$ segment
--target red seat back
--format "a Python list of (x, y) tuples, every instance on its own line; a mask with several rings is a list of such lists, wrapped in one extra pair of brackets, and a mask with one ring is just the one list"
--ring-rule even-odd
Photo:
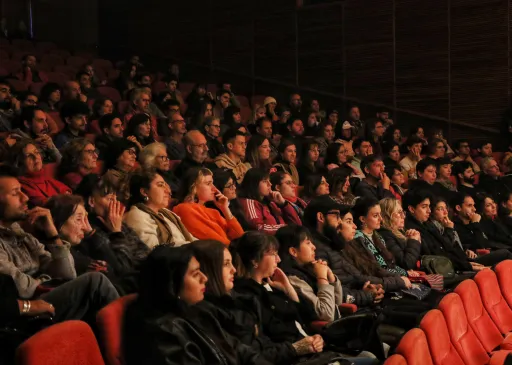
[(464, 363), (450, 340), (450, 336), (444, 316), (439, 310), (430, 310), (423, 318), (420, 324), (420, 328), (424, 331), (428, 340), (431, 355), (435, 365), (463, 365)]
[(485, 308), (492, 319), (502, 334), (509, 333), (512, 329), (512, 311), (503, 297), (500, 289), (496, 275), (492, 270), (483, 270), (476, 275), (474, 279), (477, 285)]
[(408, 365), (433, 365), (432, 357), (431, 357), (426, 337), (424, 332), (421, 329), (415, 328), (408, 331), (402, 338), (396, 350), (396, 353), (402, 355), (406, 360)]
[(99, 86), (97, 89), (98, 92), (104, 96), (112, 100), (112, 102), (117, 103), (121, 101), (121, 95), (120, 95), (118, 90), (112, 87), (106, 86)]
[(395, 354), (390, 357), (385, 361), (384, 365), (408, 365), (406, 360), (405, 359), (402, 355)]
[(97, 323), (100, 334), (102, 349), (107, 365), (122, 365), (122, 324), (124, 315), (127, 305), (131, 303), (136, 298), (136, 294), (132, 294), (120, 298), (111, 303), (98, 312), (97, 317)]
[(467, 319), (472, 329), (488, 353), (492, 352), (497, 347), (502, 343), (503, 338), (499, 330), (488, 314), (483, 305), (476, 283), (472, 280), (465, 280), (456, 287), (455, 291), (461, 299), (463, 304)]
[(113, 65), (111, 61), (110, 60), (102, 59), (94, 59), (92, 62), (93, 67), (96, 69), (102, 69), (105, 71), (107, 71), (113, 68)]
[(66, 60), (71, 55), (69, 51), (68, 50), (60, 49), (53, 49), (48, 53), (60, 56), (63, 60)]
[(87, 59), (77, 56), (71, 56), (67, 58), (67, 64), (76, 68), (80, 69), (87, 63)]
[(70, 80), (70, 77), (67, 75), (63, 73), (59, 72), (48, 72), (47, 74), (49, 83), (50, 82), (54, 82), (58, 84), (63, 87), (64, 86), (66, 82)]
[(79, 70), (75, 67), (68, 65), (57, 65), (54, 67), (54, 71), (57, 72), (65, 74), (69, 77), (73, 79), (74, 79), (78, 71)]
[(59, 131), (60, 131), (65, 128), (65, 123), (60, 117), (60, 116), (59, 112), (55, 111), (53, 111), (48, 112), (48, 113), (53, 120), (54, 120), (57, 125)]
[(43, 64), (53, 67), (57, 65), (62, 65), (64, 64), (64, 60), (63, 59), (60, 55), (52, 53), (48, 54), (46, 54), (42, 57), (41, 62)]
[(40, 92), (42, 88), (45, 84), (44, 82), (37, 82), (35, 83), (31, 83), (30, 88), (29, 86), (30, 91), (38, 95), (40, 95)]
[(8, 79), (8, 81), (11, 86), (14, 90), (18, 92), (23, 91), (27, 91), (28, 89), (28, 85), (24, 81), (16, 79)]
[(251, 97), (251, 105), (254, 110), (256, 107), (257, 106), (263, 106), (264, 101), (266, 97), (264, 96), (266, 95), (255, 95)]
[(469, 325), (465, 313), (462, 301), (458, 295), (454, 293), (450, 293), (444, 297), (439, 304), (439, 308), (444, 315), (450, 336), (451, 341), (466, 365), (482, 365), (487, 364), (490, 359), (486, 351)]
[(16, 364), (21, 365), (103, 365), (105, 364), (101, 355), (97, 341), (91, 329), (85, 322), (72, 320), (53, 325), (35, 334), (19, 346), (16, 352)]
[(502, 295), (510, 307), (512, 308), (512, 260), (505, 260), (497, 265), (495, 269)]

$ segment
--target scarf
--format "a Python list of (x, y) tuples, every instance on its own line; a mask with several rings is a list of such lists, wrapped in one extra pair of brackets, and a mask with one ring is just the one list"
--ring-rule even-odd
[(157, 225), (157, 231), (158, 239), (160, 244), (169, 244), (174, 247), (174, 242), (171, 228), (168, 225), (164, 218), (165, 217), (175, 225), (182, 233), (187, 241), (192, 241), (192, 237), (186, 228), (181, 221), (172, 213), (166, 209), (160, 209), (158, 214), (152, 210), (142, 203), (134, 204), (140, 210), (150, 215), (153, 219)]
[(397, 265), (392, 264), (390, 265), (385, 259), (378, 248), (375, 245), (372, 238), (379, 239), (381, 244), (385, 247), (385, 242), (379, 234), (375, 233), (371, 238), (362, 232), (357, 230), (355, 238), (362, 238), (362, 242), (368, 251), (372, 254), (379, 265), (383, 268), (392, 273), (398, 274), (402, 276), (407, 276), (407, 272), (403, 269)]

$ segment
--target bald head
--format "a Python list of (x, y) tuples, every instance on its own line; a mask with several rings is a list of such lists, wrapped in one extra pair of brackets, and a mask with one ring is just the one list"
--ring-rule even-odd
[(202, 164), (208, 156), (208, 150), (207, 141), (205, 137), (202, 133), (197, 130), (193, 130), (185, 133), (183, 140), (186, 147), (187, 156), (193, 160), (197, 162)]
[(76, 81), (67, 81), (65, 84), (64, 92), (64, 96), (66, 100), (78, 100), (81, 91), (79, 83)]

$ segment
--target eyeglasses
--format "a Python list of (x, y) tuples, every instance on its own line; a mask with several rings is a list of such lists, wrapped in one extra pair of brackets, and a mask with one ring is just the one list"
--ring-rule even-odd
[(401, 211), (394, 212), (394, 214), (401, 217), (405, 217), (405, 212), (403, 210), (399, 210)]
[(206, 143), (202, 143), (204, 144), (191, 144), (191, 146), (196, 147), (203, 149), (207, 149), (208, 147)]
[(235, 188), (236, 186), (236, 184), (235, 183), (231, 183), (224, 186), (226, 187), (223, 188), (228, 189)]
[[(99, 155), (99, 151), (98, 149), (94, 149), (92, 150), (83, 150), (83, 152), (91, 155), (96, 154), (94, 155)], [(130, 150), (128, 151), (132, 151), (134, 150)]]
[(207, 126), (212, 127), (220, 129), (222, 127), (219, 125), (214, 125), (212, 124)]
[(168, 156), (164, 155), (160, 155), (155, 157), (159, 159), (163, 162), (169, 161), (170, 160)]

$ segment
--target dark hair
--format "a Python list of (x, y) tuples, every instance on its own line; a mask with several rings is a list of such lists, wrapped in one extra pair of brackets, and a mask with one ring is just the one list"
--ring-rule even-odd
[(276, 188), (274, 187), (277, 185), (281, 185), (282, 180), (284, 179), (285, 175), (289, 175), (289, 174), (283, 171), (277, 171), (270, 174), (270, 180), (272, 187)]
[(236, 177), (231, 169), (220, 169), (220, 168), (213, 171), (213, 182), (215, 187), (216, 187), (221, 191), (222, 191), (227, 183), (231, 178), (236, 185), (237, 181)]
[(416, 135), (418, 133), (419, 129), (423, 129), (423, 130), (425, 129), (421, 126), (413, 126), (410, 131), (410, 136)]
[(201, 270), (208, 278), (206, 285), (206, 291), (213, 296), (219, 297), (227, 294), (223, 277), (224, 251), (227, 247), (222, 243), (215, 240), (198, 240), (190, 244), (193, 250), (194, 255), (200, 264)]
[(39, 97), (37, 93), (30, 91), (26, 91), (18, 94), (19, 99), (22, 103), (26, 101), (29, 96), (36, 96), (38, 99), (39, 101)]
[(445, 144), (442, 140), (438, 138), (435, 138), (431, 140), (427, 147), (428, 153), (430, 155), (434, 154), (436, 151), (436, 147), (438, 143), (442, 143), (446, 150), (446, 146)]
[(264, 180), (269, 178), (269, 173), (261, 169), (257, 168), (252, 168), (247, 171), (241, 184), (240, 185), (240, 190), (237, 195), (242, 198), (251, 199), (261, 201), (259, 193), (259, 186), (260, 182)]
[(460, 149), (460, 145), (464, 143), (468, 143), (468, 146), (470, 143), (468, 139), (459, 139), (455, 141), (454, 141), (453, 145), (455, 150), (458, 151)]
[[(328, 181), (331, 195), (335, 195), (344, 185), (347, 179), (350, 178), (352, 171), (350, 168), (336, 168), (331, 170), (330, 169), (327, 180)], [(349, 190), (349, 194), (351, 194), (350, 189)]]
[(452, 172), (453, 175), (459, 180), (458, 174), (464, 174), (464, 173), (468, 168), (472, 168), (473, 170), (473, 166), (470, 162), (466, 161), (457, 161), (453, 163)]
[(98, 194), (103, 197), (112, 194), (116, 194), (117, 188), (113, 185), (109, 179), (103, 179), (100, 175), (96, 174), (89, 174), (84, 176), (82, 180), (75, 190), (74, 193), (83, 197), (85, 205), (89, 212), (91, 208), (89, 205), (89, 198), (94, 195)]
[(364, 142), (370, 142), (371, 144), (371, 140), (367, 138), (360, 137), (360, 138), (355, 139), (352, 143), (352, 148), (355, 152), (355, 150), (360, 148), (361, 144)]
[(58, 90), (62, 93), (62, 88), (59, 84), (51, 82), (47, 82), (49, 83), (44, 84), (40, 91), (40, 95), (39, 100), (41, 102), (48, 102), (49, 97), (53, 92)]
[(246, 152), (246, 160), (252, 167), (264, 169), (267, 172), (272, 166), (270, 159), (264, 161), (259, 159), (259, 152), (258, 148), (262, 145), (267, 138), (259, 134), (256, 134), (252, 136), (247, 145)]
[[(222, 95), (223, 95), (227, 93), (228, 94), (231, 96), (231, 92), (225, 89), (220, 89), (219, 91), (218, 89), (217, 95), (219, 99)], [(224, 84), (220, 84), (221, 87)]]
[(435, 166), (433, 167), (437, 168), (437, 161), (434, 159), (429, 157), (425, 157), (427, 158), (422, 159), (417, 163), (416, 168), (417, 173), (419, 173), (423, 174), (426, 168), (430, 167), (428, 166)]
[[(164, 112), (169, 110), (171, 106), (176, 106), (180, 107), (182, 105), (181, 104), (178, 100), (174, 99), (169, 99), (164, 102), (159, 102), (159, 103)], [(157, 95), (159, 100), (163, 100), (163, 99), (168, 92), (163, 91)]]
[(82, 197), (77, 195), (65, 194), (61, 194), (50, 197), (44, 206), (46, 209), (50, 210), (55, 227), (59, 231), (69, 218), (74, 214), (76, 210), (78, 205), (83, 205), (84, 201)]
[(262, 128), (262, 126), (264, 122), (268, 122), (272, 123), (271, 119), (267, 117), (260, 117), (262, 118), (258, 118), (255, 122), (256, 128)]
[(279, 243), (279, 255), (282, 260), (290, 255), (288, 250), (291, 248), (299, 249), (301, 243), (306, 239), (311, 238), (311, 234), (308, 228), (304, 226), (299, 226), (295, 224), (289, 224), (291, 225), (284, 226), (278, 229), (275, 235), (276, 238)]
[(169, 83), (173, 81), (179, 82), (179, 80), (176, 75), (171, 74), (164, 78), (164, 80), (163, 80), (165, 83)]
[(7, 177), (17, 178), (19, 175), (19, 171), (14, 167), (9, 165), (5, 165), (4, 164), (0, 165), (0, 178)]
[(300, 158), (300, 163), (305, 166), (308, 166), (313, 169), (316, 169), (316, 166), (314, 162), (309, 160), (309, 152), (312, 146), (316, 146), (319, 147), (319, 142), (314, 139), (309, 138), (305, 141), (303, 145), (302, 152)]
[(83, 70), (78, 72), (77, 73), (74, 80), (79, 81), (82, 76), (85, 75), (90, 77), (89, 73), (87, 73), (87, 72)]
[(432, 196), (431, 205), (431, 209), (434, 210), (437, 205), (442, 202), (444, 202), (447, 206), (448, 209), (450, 206), (447, 199), (444, 197), (440, 195), (433, 194)]
[(486, 218), (483, 216), (483, 212), (485, 204), (485, 200), (488, 198), (494, 201), (494, 197), (491, 195), (487, 193), (483, 192), (480, 192), (476, 194), (475, 201), (475, 207), (478, 213), (482, 215), (483, 218)]
[(499, 200), (498, 211), (499, 216), (504, 218), (510, 216), (508, 215), (512, 212), (509, 209), (504, 206), (504, 203), (508, 201), (512, 196), (512, 191), (509, 191), (508, 193), (502, 194)]
[(485, 145), (490, 144), (492, 145), (492, 141), (490, 140), (484, 139), (486, 140), (482, 140), (476, 143), (475, 145), (477, 149), (482, 149)]
[(227, 151), (227, 145), (230, 143), (234, 143), (234, 140), (235, 142), (237, 136), (241, 136), (244, 137), (244, 142), (245, 140), (245, 134), (241, 132), (236, 129), (231, 128), (225, 132), (222, 138), (223, 145), (224, 145)]
[(110, 113), (112, 114), (106, 114), (101, 117), (98, 122), (99, 124), (99, 126), (103, 134), (103, 130), (111, 128), (113, 122), (116, 118), (121, 119), (121, 116), (115, 113)]
[(64, 176), (66, 174), (70, 172), (76, 171), (79, 164), (81, 156), (85, 148), (89, 145), (94, 145), (94, 143), (89, 140), (85, 138), (79, 138), (69, 141), (61, 150), (62, 158), (59, 167), (59, 172), (60, 176)]
[(235, 123), (234, 119), (234, 115), (240, 113), (240, 108), (233, 105), (229, 105), (224, 111), (223, 115), (224, 117), (223, 124), (226, 124), (227, 126), (234, 127), (240, 123)]
[[(128, 122), (125, 129), (124, 133), (124, 137), (135, 136), (140, 143), (144, 146), (151, 143), (155, 142), (152, 133), (153, 129), (150, 116), (144, 113), (139, 113), (134, 115)], [(148, 121), (150, 122), (151, 130), (149, 137), (143, 138), (139, 136), (137, 130), (138, 126), (147, 122)]]
[(387, 127), (383, 137), (383, 140), (385, 144), (388, 143), (393, 142), (397, 143), (394, 140), (394, 134), (396, 130), (399, 130), (401, 133), (401, 129), (399, 126), (395, 125), (392, 125)]
[(374, 163), (377, 161), (382, 161), (382, 159), (380, 156), (373, 154), (366, 156), (361, 160), (360, 166), (361, 170), (366, 177), (367, 175), (367, 171), (366, 173), (365, 168), (369, 167)]
[(286, 138), (282, 140), (281, 141), (278, 148), (279, 155), (277, 158), (277, 162), (282, 162), (284, 161), (283, 156), (285, 150), (290, 146), (296, 146), (296, 141), (295, 141), (292, 139)]
[(346, 147), (341, 143), (335, 143), (337, 142), (329, 144), (326, 150), (326, 156), (324, 162), (324, 166), (328, 166), (330, 164), (335, 164), (339, 165), (338, 156), (337, 156), (339, 151), (341, 147)]
[(34, 112), (39, 111), (44, 112), (44, 111), (41, 107), (35, 106), (27, 106), (22, 108), (21, 113), (19, 118), (20, 122), (20, 126), (22, 130), (26, 130), (26, 128), (24, 125), (24, 121), (27, 121), (31, 126), (36, 113)]
[(150, 170), (145, 170), (131, 176), (129, 184), (130, 196), (128, 205), (131, 206), (135, 204), (144, 202), (144, 197), (139, 190), (144, 189), (149, 189), (151, 182), (157, 177), (157, 172)]
[(316, 195), (316, 189), (321, 185), (322, 179), (323, 176), (318, 174), (314, 174), (310, 175), (307, 175), (304, 184), (303, 196), (310, 199), (315, 197)]
[(420, 138), (415, 135), (412, 135), (408, 137), (406, 141), (406, 146), (410, 148), (415, 144), (423, 144), (423, 142)]
[(359, 218), (361, 217), (366, 217), (371, 208), (375, 207), (375, 206), (379, 205), (379, 201), (372, 197), (360, 197), (356, 202), (352, 210), (354, 222), (360, 230), (363, 224)]
[(135, 77), (135, 81), (138, 85), (141, 82), (144, 77), (150, 77), (152, 80), (152, 76), (149, 72), (145, 71), (141, 71), (143, 72), (138, 72)]
[(108, 152), (105, 157), (105, 168), (106, 170), (114, 168), (117, 164), (119, 157), (127, 150), (134, 148), (137, 155), (139, 147), (133, 142), (129, 140), (119, 138), (111, 142), (108, 147)]
[(194, 255), (193, 248), (189, 245), (185, 245), (178, 247), (172, 247), (166, 244), (162, 244), (153, 249), (141, 266), (139, 277), (139, 293), (137, 301), (143, 308), (163, 313), (172, 312), (180, 312), (184, 306), (179, 297), (179, 295), (183, 287), (184, 277), (188, 269), (189, 264)]
[(37, 59), (36, 55), (32, 53), (27, 53), (23, 55), (22, 60), (24, 62), (26, 62), (29, 56), (30, 58), (31, 56)]
[(8, 156), (7, 161), (9, 161), (9, 165), (17, 169), (20, 176), (24, 176), (26, 172), (25, 165), (25, 155), (23, 151), (28, 145), (32, 145), (37, 148), (38, 147), (34, 140), (26, 138), (16, 142), (8, 151)]
[(233, 264), (237, 271), (237, 276), (248, 278), (252, 274), (254, 267), (254, 262), (260, 262), (263, 258), (264, 254), (272, 250), (279, 251), (279, 243), (275, 237), (258, 231), (249, 231), (236, 240), (232, 241), (229, 247), (230, 252), (233, 258)]
[(71, 118), (77, 115), (82, 115), (89, 116), (90, 111), (87, 104), (81, 101), (77, 100), (69, 100), (62, 106), (60, 112), (60, 117), (64, 123), (66, 118)]
[(389, 141), (387, 142), (382, 144), (382, 150), (384, 155), (387, 156), (388, 156), (391, 151), (392, 151), (395, 146), (400, 147), (400, 145), (394, 141)]
[(406, 192), (402, 198), (402, 205), (404, 209), (404, 210), (408, 211), (409, 206), (416, 208), (419, 204), (427, 199), (432, 200), (432, 196), (429, 191), (422, 189), (411, 189)]
[(101, 119), (100, 112), (100, 110), (103, 106), (107, 100), (112, 102), (113, 105), (113, 102), (111, 98), (105, 97), (102, 96), (94, 100), (94, 102), (92, 106), (92, 114), (91, 118), (94, 120), (99, 119)]
[(303, 122), (301, 117), (300, 116), (296, 116), (292, 115), (287, 121), (287, 126), (290, 127), (292, 126), (295, 121), (299, 121)]
[(457, 205), (462, 206), (467, 196), (472, 198), (472, 195), (468, 193), (460, 192), (454, 192), (451, 197), (450, 204), (450, 205), (454, 212), (456, 212), (456, 207)]

